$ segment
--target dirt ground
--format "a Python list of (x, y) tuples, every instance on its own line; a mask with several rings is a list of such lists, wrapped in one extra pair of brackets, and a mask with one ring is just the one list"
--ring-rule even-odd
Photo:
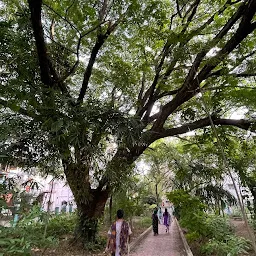
[[(248, 240), (250, 240), (248, 232), (246, 227), (243, 221), (241, 220), (236, 220), (230, 219), (231, 224), (234, 226), (235, 232), (237, 236), (243, 237)], [(194, 244), (190, 244), (191, 250), (193, 251), (194, 255), (199, 255), (198, 248), (200, 245), (195, 243)], [(255, 254), (252, 250), (247, 253), (249, 254), (243, 255), (238, 255), (241, 256), (255, 256)]]
[[(249, 240), (250, 240), (249, 234), (244, 222), (240, 220), (230, 220), (235, 229), (235, 232), (237, 236), (243, 237)], [(250, 251), (249, 254), (245, 254), (248, 256), (255, 256), (255, 253), (252, 251)], [(245, 255), (240, 255), (243, 256)]]
[[(68, 237), (63, 237), (63, 238), (60, 242), (57, 248), (52, 249), (48, 249), (43, 252), (42, 250), (35, 250), (33, 254), (33, 256), (107, 256), (107, 254), (104, 254), (104, 249), (99, 251), (91, 252), (84, 250), (81, 246), (75, 245), (72, 241), (72, 237), (70, 236)], [(131, 242), (134, 240), (147, 229), (147, 227), (141, 228), (143, 227), (135, 227), (132, 231)], [(107, 237), (107, 232), (104, 233), (102, 232), (99, 234), (104, 237), (104, 236)]]

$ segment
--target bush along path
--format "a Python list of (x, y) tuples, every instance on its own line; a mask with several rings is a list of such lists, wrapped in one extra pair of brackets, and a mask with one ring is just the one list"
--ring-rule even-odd
[(145, 238), (140, 244), (131, 251), (130, 256), (154, 256), (158, 255), (165, 256), (184, 256), (186, 255), (182, 240), (179, 233), (178, 227), (175, 221), (173, 221), (170, 228), (170, 232), (166, 233), (164, 225), (159, 225), (159, 235), (154, 237), (153, 233), (151, 233), (147, 236)]

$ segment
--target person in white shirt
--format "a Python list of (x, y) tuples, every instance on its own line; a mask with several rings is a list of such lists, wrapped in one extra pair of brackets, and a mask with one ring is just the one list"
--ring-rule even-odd
[(117, 211), (117, 219), (111, 226), (108, 232), (108, 237), (107, 246), (105, 251), (111, 253), (111, 256), (120, 256), (127, 255), (128, 253), (128, 245), (130, 240), (130, 236), (132, 233), (128, 222), (127, 222), (123, 219), (124, 213), (121, 209)]

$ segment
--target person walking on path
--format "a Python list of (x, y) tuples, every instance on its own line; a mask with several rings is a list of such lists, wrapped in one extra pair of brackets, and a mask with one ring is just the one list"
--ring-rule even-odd
[(158, 235), (158, 222), (157, 209), (155, 209), (152, 215), (152, 223), (154, 236)]
[(168, 212), (166, 208), (165, 211), (163, 214), (164, 224), (166, 227), (166, 232), (170, 233), (169, 232), (169, 228), (171, 221), (171, 216), (169, 212)]
[[(152, 234), (148, 234), (130, 253), (130, 256), (182, 256), (187, 255), (184, 246), (183, 242), (181, 238), (179, 230), (176, 222), (174, 220), (170, 226), (170, 233), (165, 233), (165, 226), (163, 225), (159, 225), (159, 229), (159, 236), (153, 236)], [(165, 235), (160, 235), (161, 234), (163, 234)]]
[(159, 207), (158, 214), (159, 224), (162, 224), (162, 214), (161, 207)]
[(123, 218), (124, 214), (123, 210), (119, 209), (117, 212), (117, 219), (111, 226), (108, 232), (108, 239), (106, 248), (105, 252), (107, 252), (111, 253), (111, 256), (120, 256), (127, 255), (128, 253), (128, 245), (130, 240), (130, 236), (132, 233), (128, 222), (126, 222)]

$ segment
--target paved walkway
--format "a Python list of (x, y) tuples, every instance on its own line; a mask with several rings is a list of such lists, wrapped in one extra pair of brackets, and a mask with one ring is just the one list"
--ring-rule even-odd
[(184, 256), (186, 255), (184, 247), (175, 221), (173, 221), (170, 228), (170, 232), (169, 234), (165, 232), (165, 226), (161, 225), (159, 225), (159, 234), (158, 236), (154, 236), (152, 231), (147, 237), (145, 237), (139, 245), (130, 253), (130, 256)]

